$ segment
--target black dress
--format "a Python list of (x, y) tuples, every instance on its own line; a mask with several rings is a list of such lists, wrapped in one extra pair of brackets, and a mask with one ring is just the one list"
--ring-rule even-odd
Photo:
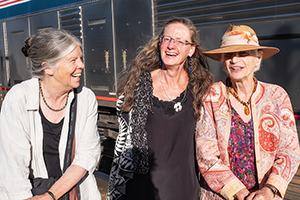
[(59, 148), (59, 144), (61, 135), (62, 125), (63, 127), (64, 118), (58, 123), (53, 123), (46, 119), (41, 110), (40, 108), (39, 112), (41, 116), (43, 131), (43, 153), (44, 159), (48, 174), (49, 177), (59, 178), (62, 174), (61, 167), (60, 169)]
[(183, 98), (182, 111), (176, 112), (173, 107), (175, 102), (161, 101), (153, 96), (153, 112), (148, 113), (147, 125), (149, 156), (149, 172), (143, 175), (139, 174), (135, 174), (133, 178), (126, 183), (126, 199), (131, 200), (196, 200), (198, 196), (198, 190), (199, 186), (197, 176), (195, 153), (195, 142), (194, 137), (196, 122), (192, 105), (192, 98), (189, 92), (184, 96), (184, 91), (178, 98), (173, 101), (177, 102), (181, 102)]

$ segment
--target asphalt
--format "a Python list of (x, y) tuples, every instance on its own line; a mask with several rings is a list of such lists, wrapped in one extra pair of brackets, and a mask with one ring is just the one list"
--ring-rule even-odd
[(102, 200), (105, 200), (107, 196), (108, 186), (108, 179), (109, 175), (106, 174), (98, 171), (95, 171), (94, 174), (96, 178), (98, 188), (101, 194)]

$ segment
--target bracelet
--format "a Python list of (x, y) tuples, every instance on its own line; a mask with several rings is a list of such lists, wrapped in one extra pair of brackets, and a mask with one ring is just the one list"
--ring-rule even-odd
[(56, 200), (54, 194), (50, 191), (45, 192), (47, 193), (51, 196), (53, 200)]
[(277, 190), (273, 188), (273, 186), (268, 185), (264, 185), (271, 190), (274, 195), (275, 198), (277, 191)]

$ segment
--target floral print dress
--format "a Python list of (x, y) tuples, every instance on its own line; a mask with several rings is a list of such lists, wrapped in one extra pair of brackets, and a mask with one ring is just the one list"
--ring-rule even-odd
[(232, 112), (231, 117), (232, 118), (231, 125), (230, 137), (228, 145), (228, 153), (229, 155), (230, 167), (235, 176), (245, 185), (248, 190), (254, 189), (258, 189), (257, 177), (257, 173), (255, 165), (254, 139), (253, 122), (252, 118), (249, 122), (245, 123), (235, 109), (231, 107)]

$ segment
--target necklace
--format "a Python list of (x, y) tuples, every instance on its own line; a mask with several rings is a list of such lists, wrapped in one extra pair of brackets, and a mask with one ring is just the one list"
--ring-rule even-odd
[(163, 85), (161, 77), (161, 72), (160, 70), (159, 77), (161, 84), (162, 87), (164, 92), (169, 99), (174, 103), (174, 109), (177, 113), (178, 112), (182, 110), (182, 103), (184, 100), (186, 96), (187, 90), (187, 89), (186, 87), (184, 95), (181, 101), (180, 102), (176, 102), (171, 99), (168, 95)]
[(50, 107), (47, 103), (43, 94), (42, 88), (41, 85), (41, 80), (39, 80), (39, 86), (42, 98), (46, 106), (51, 110), (57, 112), (62, 110), (66, 107), (68, 100), (69, 93), (67, 96), (67, 99), (65, 104), (62, 108), (58, 109), (54, 109)]
[(248, 115), (249, 115), (250, 111), (249, 107), (251, 100), (252, 95), (253, 95), (256, 90), (257, 82), (257, 81), (254, 77), (253, 83), (254, 81), (254, 87), (251, 95), (247, 102), (242, 101), (237, 94), (233, 89), (232, 87), (229, 87), (228, 90), (239, 102), (245, 106), (244, 111), (245, 114)]

